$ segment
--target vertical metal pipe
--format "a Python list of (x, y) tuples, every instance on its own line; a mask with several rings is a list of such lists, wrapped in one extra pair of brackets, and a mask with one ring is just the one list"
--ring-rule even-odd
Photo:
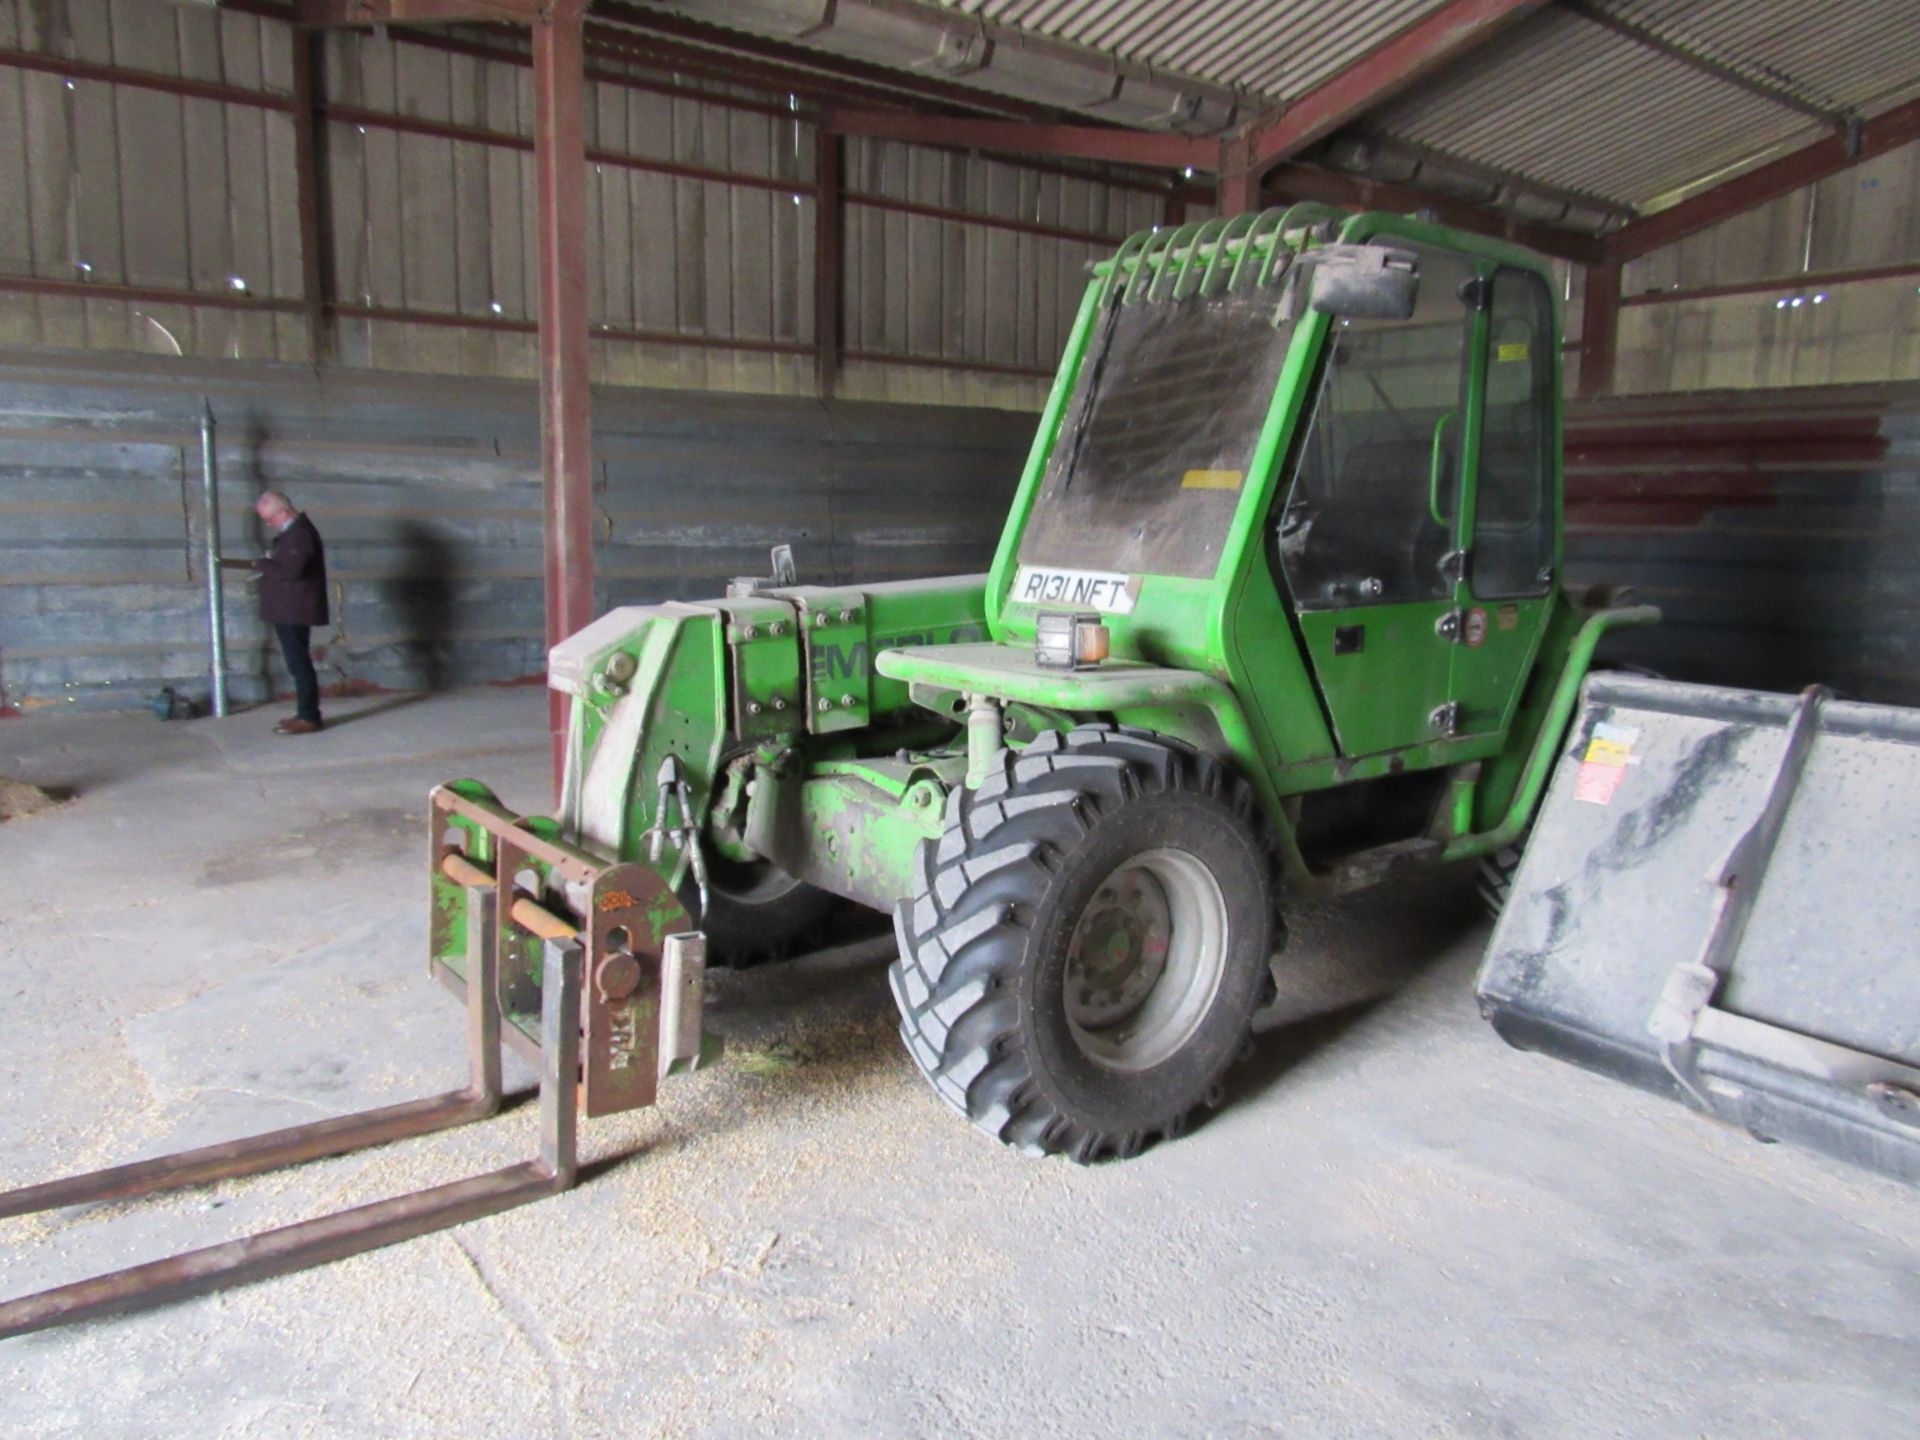
[(224, 604), (221, 571), (219, 515), (215, 450), (215, 423), (209, 402), (204, 401), (200, 433), (205, 517), (204, 562), (211, 657), (210, 662), (212, 708), (214, 716), (225, 717), (229, 713), (226, 668), (226, 645), (224, 633)]
[(1819, 183), (1808, 186), (1808, 199), (1806, 213), (1802, 260), (1802, 275), (1810, 273), (1818, 212)]
[[(539, 293), (538, 338), (540, 359), (546, 640), (550, 648), (592, 621), (594, 604), (591, 485), (588, 302), (585, 219), (583, 0), (558, 0), (532, 26), (535, 95), (535, 139)], [(562, 789), (569, 696), (548, 692), (556, 798)]]

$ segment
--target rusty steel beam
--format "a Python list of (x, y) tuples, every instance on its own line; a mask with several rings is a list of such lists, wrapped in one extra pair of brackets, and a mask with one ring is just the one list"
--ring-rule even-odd
[(1355, 209), (1377, 209), (1408, 213), (1431, 211), (1442, 223), (1519, 244), (1547, 255), (1584, 264), (1597, 264), (1603, 256), (1605, 243), (1600, 237), (1516, 218), (1412, 188), (1367, 179), (1293, 161), (1267, 174), (1266, 185), (1274, 192), (1290, 200), (1314, 200)]
[(849, 205), (973, 226), (1002, 229), (1017, 233), (1090, 245), (1103, 250), (1117, 247), (1126, 237), (1020, 220), (973, 211), (930, 205), (867, 192), (849, 192), (841, 198)]
[(836, 387), (842, 343), (843, 285), (842, 247), (846, 198), (843, 183), (844, 138), (818, 126), (815, 131), (814, 302), (814, 333), (816, 356), (816, 383), (822, 399), (831, 398)]
[[(516, 134), (350, 106), (325, 105), (320, 112), (329, 121), (528, 152), (536, 149), (535, 139)], [(586, 162), (680, 178), (801, 195), (813, 193), (811, 182), (646, 159), (617, 151), (589, 147), (585, 152)]]
[[(402, 324), (414, 324), (497, 333), (538, 334), (539, 327), (536, 321), (489, 315), (472, 315), (455, 312), (335, 302), (328, 309), (336, 318)], [(647, 330), (595, 323), (590, 327), (588, 339), (787, 355), (812, 355), (814, 347), (804, 342), (738, 337), (709, 336), (672, 331)]]
[(878, 106), (907, 108), (924, 101), (910, 89), (894, 88), (842, 78), (784, 64), (749, 58), (731, 51), (724, 52), (651, 35), (639, 34), (614, 25), (592, 24), (588, 27), (588, 54), (594, 57), (662, 68), (730, 84), (749, 86), (774, 94), (804, 97), (822, 105)]
[(274, 93), (38, 53), (8, 48), (0, 50), (0, 67), (47, 73), (74, 80), (89, 80), (181, 96), (283, 112), (295, 110), (294, 98)]
[(297, 0), (298, 24), (315, 27), (466, 23), (498, 21), (539, 24), (549, 13), (563, 8), (570, 0)]
[[(619, 69), (589, 63), (584, 71), (587, 79), (597, 83), (614, 85), (633, 91), (694, 100), (724, 108), (737, 109), (774, 118), (791, 118), (791, 107), (768, 100), (758, 100), (674, 82), (640, 77)], [(394, 42), (464, 56), (487, 62), (531, 68), (531, 56), (527, 51), (457, 35), (427, 30), (401, 28), (390, 32)], [(597, 27), (589, 27), (588, 57), (602, 53), (603, 47), (594, 46), (591, 37)], [(622, 64), (639, 63), (624, 57), (614, 57)]]
[(296, 314), (305, 313), (305, 300), (254, 296), (243, 292), (231, 291), (208, 292), (164, 287), (136, 286), (108, 282), (74, 281), (34, 276), (0, 275), (0, 292), (53, 295), (63, 297), (136, 303), (178, 305), (190, 307)]
[(1892, 265), (1798, 272), (1748, 281), (1665, 290), (1654, 289), (1621, 298), (1622, 307), (1677, 303), (1782, 291), (1797, 292), (1882, 280), (1920, 280), (1920, 264), (1908, 263)]
[[(259, 297), (233, 292), (211, 292), (0, 274), (0, 293), (46, 294), (67, 298), (285, 314), (307, 314), (306, 299)], [(537, 321), (510, 318), (328, 301), (325, 311), (333, 318), (525, 334), (538, 333)], [(589, 339), (786, 355), (812, 355), (814, 347), (802, 341), (704, 335), (594, 324), (589, 332)]]
[[(799, 77), (796, 73), (699, 64), (688, 58), (714, 54), (689, 46), (667, 46), (655, 40), (630, 38), (620, 27), (588, 23), (586, 54), (625, 65), (640, 65), (684, 75), (712, 75), (728, 84), (783, 98), (791, 95), (818, 101), (823, 106), (877, 104), (884, 108), (908, 104), (912, 97), (840, 84), (824, 84), (818, 76)], [(592, 81), (790, 120), (809, 125), (816, 123), (812, 109), (796, 113), (790, 105), (773, 100), (764, 101), (636, 75), (626, 71), (588, 64), (585, 76)], [(431, 31), (399, 29), (392, 32), (394, 41), (526, 68), (532, 62), (525, 52)], [(1158, 195), (1165, 192), (1165, 181), (1127, 174), (1102, 175), (1034, 159), (1006, 157), (1002, 162), (1031, 171)], [(931, 146), (956, 153), (965, 153), (964, 147)], [(604, 39), (610, 33), (623, 37), (615, 42)]]
[(1863, 122), (1850, 136), (1832, 135), (1726, 181), (1688, 199), (1627, 225), (1614, 237), (1619, 260), (1631, 261), (1732, 217), (1920, 139), (1920, 100), (1909, 102)]
[(619, 0), (595, 0), (595, 17), (646, 32), (679, 38), (736, 55), (756, 56), (840, 77), (872, 83), (921, 100), (1032, 120), (1051, 120), (1057, 113), (1046, 107), (932, 77), (906, 74), (888, 67), (739, 31), (701, 20)]
[(908, 111), (856, 111), (835, 109), (825, 113), (822, 123), (839, 134), (981, 150), (1096, 160), (1160, 168), (1214, 170), (1220, 164), (1220, 148), (1215, 141), (1182, 135), (1075, 124), (1039, 123), (959, 117)]
[(1052, 379), (1055, 373), (1053, 369), (907, 353), (860, 350), (846, 350), (842, 360), (1004, 375), (1022, 378)]
[[(540, 392), (545, 548), (546, 639), (550, 649), (594, 619), (592, 478), (585, 180), (583, 0), (555, 0), (547, 18), (533, 26), (539, 309)], [(561, 787), (568, 717), (567, 697), (548, 691), (556, 801)]]
[(1411, 87), (1420, 80), (1478, 48), (1532, 12), (1543, 8), (1548, 0), (1448, 0), (1318, 86), (1291, 101), (1270, 118), (1255, 121), (1249, 132), (1249, 169), (1259, 176)]
[(1588, 266), (1585, 275), (1582, 314), (1581, 362), (1577, 394), (1580, 399), (1612, 394), (1616, 381), (1618, 328), (1620, 304), (1621, 265), (1619, 260), (1608, 254), (1600, 263)]
[(1216, 194), (1217, 210), (1226, 217), (1258, 212), (1265, 204), (1264, 176), (1252, 161), (1250, 137), (1246, 132), (1230, 137), (1221, 143)]
[(301, 259), (302, 299), (305, 305), (308, 357), (316, 367), (331, 354), (327, 287), (332, 268), (330, 220), (326, 213), (325, 148), (321, 143), (321, 89), (324, 83), (324, 36), (297, 26), (290, 31), (293, 86), (296, 200)]

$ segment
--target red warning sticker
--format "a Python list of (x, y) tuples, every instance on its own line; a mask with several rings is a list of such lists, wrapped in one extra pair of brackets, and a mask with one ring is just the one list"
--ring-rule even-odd
[(1575, 800), (1602, 805), (1609, 805), (1625, 773), (1624, 767), (1586, 761), (1581, 764), (1576, 781)]
[(1595, 725), (1577, 774), (1574, 795), (1575, 800), (1609, 806), (1629, 767), (1634, 763), (1632, 748), (1639, 735), (1638, 727), (1622, 726), (1602, 722)]
[(1470, 647), (1477, 648), (1484, 644), (1488, 631), (1488, 619), (1486, 611), (1482, 608), (1476, 607), (1468, 611), (1464, 620), (1463, 631), (1465, 643)]

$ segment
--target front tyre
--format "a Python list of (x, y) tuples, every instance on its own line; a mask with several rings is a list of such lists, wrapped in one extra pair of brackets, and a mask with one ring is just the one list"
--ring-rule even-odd
[(1269, 962), (1278, 936), (1271, 860), (1247, 787), (1214, 760), (1173, 741), (1108, 725), (1045, 735), (1021, 753), (1008, 753), (978, 790), (952, 793), (944, 836), (919, 848), (917, 895), (895, 909), (900, 954), (890, 974), (907, 1050), (944, 1099), (993, 1137), (1030, 1153), (1065, 1153), (1079, 1162), (1132, 1155), (1156, 1139), (1182, 1134), (1197, 1106), (1218, 1103), (1223, 1075), (1248, 1046), (1253, 1013), (1271, 994)]

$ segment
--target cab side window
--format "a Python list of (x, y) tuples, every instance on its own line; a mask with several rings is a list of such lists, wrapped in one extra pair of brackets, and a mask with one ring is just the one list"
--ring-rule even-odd
[(1476, 598), (1513, 598), (1543, 595), (1551, 585), (1553, 546), (1553, 335), (1551, 299), (1541, 278), (1528, 272), (1501, 270), (1494, 275), (1490, 309), (1486, 388), (1471, 543), (1470, 584)]
[(1418, 250), (1419, 291), (1415, 313), (1406, 321), (1333, 320), (1315, 396), (1278, 524), (1280, 561), (1296, 605), (1305, 610), (1450, 598), (1453, 588), (1441, 560), (1453, 547), (1472, 321), (1472, 268), (1463, 258), (1442, 252)]

